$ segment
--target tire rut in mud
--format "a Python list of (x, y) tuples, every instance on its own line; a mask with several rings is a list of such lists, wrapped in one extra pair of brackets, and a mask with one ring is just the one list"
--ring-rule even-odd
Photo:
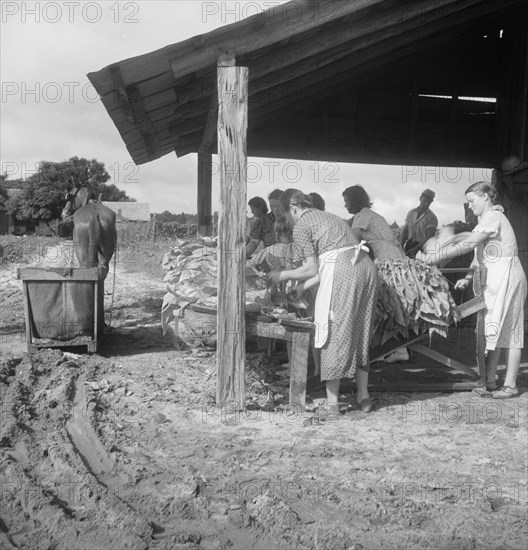
[(83, 390), (85, 362), (92, 359), (69, 360), (60, 351), (42, 350), (21, 359), (7, 360), (2, 364), (0, 382), (1, 414), (0, 465), (3, 479), (1, 490), (0, 532), (6, 547), (25, 548), (47, 547), (77, 549), (90, 547), (101, 548), (149, 548), (153, 530), (150, 521), (139, 514), (121, 497), (126, 477), (117, 474), (89, 422), (89, 407)]

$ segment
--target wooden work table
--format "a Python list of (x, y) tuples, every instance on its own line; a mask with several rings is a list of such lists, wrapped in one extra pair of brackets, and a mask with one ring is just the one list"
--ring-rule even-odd
[[(250, 313), (246, 313), (246, 333), (259, 337), (286, 341), (291, 343), (289, 402), (291, 406), (304, 408), (306, 400), (306, 394), (308, 363), (308, 355), (311, 349), (310, 342), (311, 337), (315, 332), (315, 324), (312, 322), (294, 319), (273, 319), (267, 316)], [(420, 342), (428, 339), (428, 333), (412, 337), (407, 342), (398, 342), (390, 347), (386, 345), (381, 348), (371, 349), (371, 363), (381, 361), (397, 349), (405, 347), (437, 363), (465, 374), (469, 379), (469, 386), (480, 377), (485, 376), (483, 325), (484, 315), (484, 303), (481, 296), (482, 276), (480, 270), (474, 270), (474, 287), (475, 297), (457, 307), (461, 319), (474, 313), (478, 314), (477, 332), (477, 360), (479, 375), (470, 367), (455, 360), (424, 345)], [(216, 310), (192, 304), (189, 309), (199, 312), (216, 315)], [(455, 268), (451, 269), (440, 269), (444, 273), (462, 273), (471, 271), (471, 268)], [(429, 389), (434, 390), (434, 386)]]
[(310, 337), (315, 332), (315, 327), (314, 323), (300, 320), (284, 319), (280, 319), (276, 322), (265, 322), (258, 318), (254, 321), (248, 318), (246, 321), (249, 332), (253, 329), (253, 323), (256, 335), (261, 337), (282, 340), (292, 343), (290, 363), (290, 377), (289, 400), (290, 406), (300, 406), (304, 410), (306, 399), (307, 371), (308, 371), (308, 355), (310, 351)]

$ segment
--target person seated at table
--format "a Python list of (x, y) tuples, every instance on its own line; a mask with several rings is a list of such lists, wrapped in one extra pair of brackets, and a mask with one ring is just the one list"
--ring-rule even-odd
[(270, 211), (267, 215), (270, 220), (274, 223), (276, 219), (278, 212), (280, 195), (282, 194), (282, 190), (278, 189), (274, 189), (268, 196), (268, 200), (270, 207)]
[(274, 222), (268, 214), (268, 208), (266, 203), (262, 197), (252, 197), (248, 203), (255, 220), (250, 230), (249, 241), (246, 245), (246, 258), (251, 258), (261, 242), (265, 247), (277, 243), (274, 228)]
[(338, 411), (338, 398), (341, 378), (355, 378), (357, 385), (357, 402), (363, 411), (368, 412), (373, 408), (368, 391), (369, 353), (378, 285), (378, 279), (375, 266), (350, 229), (346, 221), (335, 215), (315, 209), (311, 197), (296, 189), (287, 189), (280, 197), (280, 212), (293, 226), (293, 238), (303, 258), (303, 265), (293, 270), (272, 270), (268, 276), (275, 283), (290, 280), (302, 282), (291, 289), (298, 298), (305, 290), (319, 284), (315, 306), (315, 323), (316, 327), (315, 346), (321, 349), (321, 380), (326, 380), (327, 408), (333, 412)]
[(280, 216), (274, 224), (275, 237), (277, 242), (264, 248), (258, 252), (254, 253), (248, 263), (254, 266), (258, 269), (262, 269), (266, 271), (274, 267), (285, 269), (293, 269), (301, 264), (302, 260), (299, 255), (293, 242), (292, 231), (291, 227)]

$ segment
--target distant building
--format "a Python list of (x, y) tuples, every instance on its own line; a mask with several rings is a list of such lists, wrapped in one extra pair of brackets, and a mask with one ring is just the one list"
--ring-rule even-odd
[(118, 222), (135, 221), (139, 221), (150, 222), (150, 207), (149, 203), (127, 202), (102, 201), (103, 205), (111, 209), (116, 213)]

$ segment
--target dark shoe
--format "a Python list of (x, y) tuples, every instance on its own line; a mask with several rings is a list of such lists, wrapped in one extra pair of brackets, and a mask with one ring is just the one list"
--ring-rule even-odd
[(503, 386), (500, 390), (494, 391), (491, 396), (495, 399), (510, 399), (508, 398), (518, 397), (519, 393), (517, 387)]
[(495, 382), (483, 384), (485, 383), (479, 381), (479, 385), (471, 391), (477, 396), (487, 398), (492, 396), (492, 392), (496, 391), (497, 387)]
[(485, 387), (477, 387), (479, 388), (474, 388), (471, 392), (479, 397), (487, 398), (491, 398), (492, 396), (492, 390), (489, 389)]
[(338, 404), (329, 404), (325, 402), (320, 405), (315, 411), (314, 424), (329, 422), (335, 422), (339, 419), (340, 409)]
[(372, 405), (373, 407), (372, 400), (369, 398), (365, 398), (367, 399), (364, 399), (360, 402), (358, 404), (362, 412), (364, 412), (368, 413), (372, 411)]

